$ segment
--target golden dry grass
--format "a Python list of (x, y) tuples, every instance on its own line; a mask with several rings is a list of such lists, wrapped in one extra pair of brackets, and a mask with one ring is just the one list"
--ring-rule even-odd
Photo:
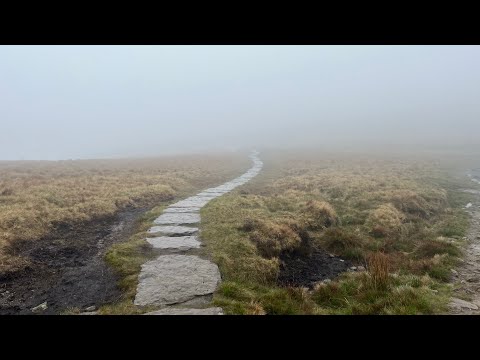
[(392, 234), (399, 231), (405, 218), (405, 216), (403, 212), (397, 209), (391, 204), (387, 203), (379, 206), (374, 210), (370, 212), (365, 223), (371, 234), (375, 236), (386, 236)]
[(373, 252), (368, 255), (367, 260), (367, 270), (369, 274), (373, 284), (373, 288), (386, 288), (388, 284), (389, 280), (389, 268), (390, 268), (388, 256), (381, 252)]
[(84, 222), (111, 215), (127, 206), (150, 206), (198, 191), (206, 187), (219, 184), (240, 174), (250, 165), (244, 153), (243, 154), (176, 156), (146, 159), (60, 161), (56, 162), (40, 161), (10, 162), (0, 162), (0, 272), (17, 270), (26, 265), (26, 260), (15, 256), (7, 251), (8, 246), (19, 241), (34, 241), (47, 235), (61, 224)]
[(291, 250), (299, 247), (301, 243), (301, 237), (295, 230), (292, 225), (280, 222), (275, 222), (267, 220), (256, 220), (252, 226), (249, 222), (248, 224), (252, 229), (250, 232), (250, 240), (254, 243), (261, 254), (266, 258), (271, 258), (278, 255), (283, 251)]

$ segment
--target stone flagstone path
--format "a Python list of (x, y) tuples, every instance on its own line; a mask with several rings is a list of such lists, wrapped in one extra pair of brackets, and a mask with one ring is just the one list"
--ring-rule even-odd
[(235, 179), (217, 187), (208, 189), (196, 195), (171, 205), (154, 221), (155, 225), (150, 228), (147, 240), (154, 248), (164, 253), (155, 259), (142, 265), (134, 304), (138, 306), (156, 305), (162, 309), (145, 314), (148, 315), (223, 315), (222, 309), (214, 307), (205, 307), (210, 301), (211, 296), (221, 281), (220, 273), (216, 264), (188, 253), (201, 246), (197, 227), (193, 226), (200, 222), (200, 209), (210, 201), (246, 183), (259, 173), (264, 163), (258, 158), (258, 152), (254, 151), (250, 156), (254, 164), (247, 172)]

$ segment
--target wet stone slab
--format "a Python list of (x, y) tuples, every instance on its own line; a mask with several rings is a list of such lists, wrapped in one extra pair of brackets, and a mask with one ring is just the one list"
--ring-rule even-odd
[(154, 220), (154, 224), (163, 225), (171, 224), (176, 225), (191, 224), (195, 224), (200, 222), (200, 213), (164, 213)]
[(199, 248), (201, 244), (198, 240), (196, 236), (181, 236), (171, 237), (164, 236), (158, 237), (147, 238), (147, 242), (151, 244), (154, 248), (159, 249), (169, 249), (188, 250), (192, 248)]
[(198, 232), (198, 228), (194, 227), (180, 226), (152, 226), (148, 231), (149, 234), (160, 234), (168, 236), (185, 236), (192, 235)]
[(170, 307), (156, 311), (150, 312), (143, 315), (224, 315), (222, 308), (216, 307), (200, 309), (186, 308), (174, 308)]
[(220, 187), (210, 188), (205, 190), (200, 194), (204, 193), (213, 194), (220, 194), (225, 193), (219, 188), (222, 186), (218, 186)]
[(189, 198), (181, 201), (171, 205), (173, 207), (179, 208), (184, 207), (200, 207), (200, 208), (207, 204), (211, 199), (212, 198), (204, 198), (199, 197), (197, 198)]
[(165, 213), (190, 213), (199, 212), (201, 208), (202, 207), (179, 207), (181, 208), (175, 207), (168, 207), (162, 212)]
[(158, 306), (181, 303), (192, 299), (198, 296), (202, 296), (213, 293), (216, 289), (221, 279), (217, 265), (207, 260), (201, 259), (197, 256), (179, 255), (164, 255), (142, 265), (141, 273), (139, 277), (139, 283), (134, 303), (139, 306), (152, 305), (158, 305)]
[(215, 192), (217, 193), (211, 192), (203, 192), (198, 194), (199, 197), (207, 199), (212, 199), (223, 195), (226, 192)]

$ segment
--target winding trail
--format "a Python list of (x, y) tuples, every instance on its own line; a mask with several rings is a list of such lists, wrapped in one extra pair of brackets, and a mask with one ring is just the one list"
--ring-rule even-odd
[(223, 315), (222, 308), (208, 307), (213, 294), (222, 279), (217, 265), (208, 260), (200, 258), (196, 253), (202, 245), (196, 225), (200, 222), (199, 210), (210, 201), (231, 191), (235, 188), (246, 183), (258, 174), (263, 167), (263, 163), (258, 157), (258, 152), (254, 151), (250, 156), (254, 164), (246, 173), (235, 179), (217, 187), (205, 190), (198, 194), (171, 205), (154, 221), (155, 225), (150, 228), (147, 240), (159, 254), (157, 258), (142, 265), (134, 304), (138, 306), (156, 306), (161, 309), (145, 315)]

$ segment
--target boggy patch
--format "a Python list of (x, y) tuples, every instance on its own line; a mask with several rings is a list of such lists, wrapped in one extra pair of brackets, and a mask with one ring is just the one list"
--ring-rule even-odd
[(282, 253), (280, 257), (280, 270), (278, 278), (278, 284), (283, 286), (304, 287), (313, 288), (317, 282), (327, 279), (332, 279), (336, 277), (340, 274), (347, 271), (352, 264), (348, 261), (334, 256), (333, 257), (323, 250), (317, 249), (309, 253)]
[(129, 208), (115, 215), (76, 225), (59, 225), (49, 236), (33, 241), (19, 242), (8, 251), (28, 259), (28, 266), (20, 271), (0, 274), (0, 314), (33, 314), (31, 309), (46, 301), (47, 309), (41, 314), (59, 314), (70, 308), (84, 309), (90, 306), (99, 306), (117, 300), (123, 294), (117, 286), (118, 276), (105, 262), (103, 258), (107, 248), (113, 244), (125, 241), (135, 233), (137, 220), (147, 209), (143, 208)]

